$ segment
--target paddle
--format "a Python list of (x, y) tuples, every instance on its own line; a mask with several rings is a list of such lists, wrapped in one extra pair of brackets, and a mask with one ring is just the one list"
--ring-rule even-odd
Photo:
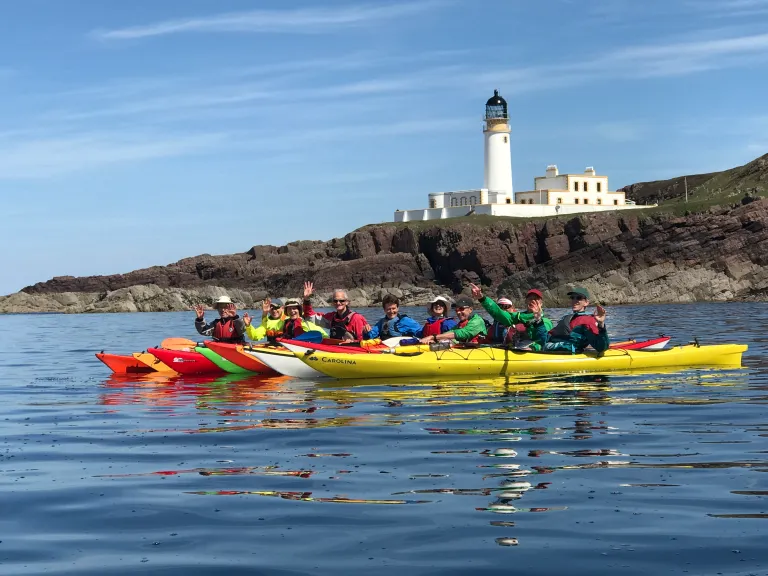
[(313, 343), (320, 344), (323, 340), (323, 334), (318, 331), (309, 331), (301, 334), (295, 337), (294, 336), (294, 340)]
[(184, 338), (176, 337), (171, 337), (163, 340), (160, 345), (160, 348), (171, 350), (177, 350), (181, 351), (186, 350), (192, 350), (198, 345), (195, 341)]

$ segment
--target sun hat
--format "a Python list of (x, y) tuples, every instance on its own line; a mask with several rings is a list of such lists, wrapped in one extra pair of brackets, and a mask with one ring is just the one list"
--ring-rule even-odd
[(285, 300), (284, 307), (287, 307), (292, 306), (301, 308), (302, 304), (299, 300), (299, 299), (294, 298), (290, 298)]
[(434, 297), (429, 303), (430, 305), (431, 306), (439, 302), (441, 302), (445, 305), (446, 309), (450, 307), (450, 300), (448, 297), (441, 295)]
[(233, 302), (229, 296), (224, 295), (224, 296), (219, 297), (214, 304), (214, 307), (218, 308), (219, 306), (233, 304)]

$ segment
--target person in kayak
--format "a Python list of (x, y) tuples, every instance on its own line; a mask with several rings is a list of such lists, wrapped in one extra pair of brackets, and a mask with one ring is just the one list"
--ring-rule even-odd
[(366, 339), (377, 339), (384, 340), (395, 337), (415, 337), (421, 330), (421, 325), (411, 318), (404, 314), (399, 313), (399, 299), (395, 296), (391, 294), (387, 294), (382, 300), (382, 305), (385, 316), (376, 323), (370, 330)]
[(426, 321), (417, 336), (421, 338), (448, 332), (457, 326), (456, 320), (448, 316), (448, 312), (450, 309), (450, 302), (446, 296), (438, 296), (430, 302), (429, 312), (430, 316)]
[(284, 303), (282, 299), (278, 298), (274, 299), (267, 298), (262, 303), (262, 319), (260, 324), (256, 326), (253, 325), (252, 318), (246, 313), (243, 318), (246, 328), (246, 332), (248, 336), (252, 341), (256, 341), (264, 339), (268, 333), (274, 334), (282, 330), (286, 317), (284, 313)]
[(478, 285), (470, 284), (473, 295), (494, 320), (492, 331), (492, 342), (511, 345), (518, 349), (541, 350), (548, 338), (547, 334), (553, 327), (552, 321), (543, 315), (543, 295), (538, 289), (532, 288), (526, 293), (526, 311), (515, 311), (511, 301), (502, 297), (497, 303), (485, 295)]
[(473, 311), (473, 300), (466, 296), (460, 296), (453, 304), (458, 320), (457, 326), (450, 331), (439, 334), (434, 334), (422, 337), (419, 341), (424, 344), (442, 341), (449, 341), (453, 340), (463, 343), (477, 343), (483, 340), (487, 334), (487, 328), (484, 319)]
[(573, 354), (582, 353), (587, 346), (591, 346), (598, 352), (603, 352), (609, 348), (610, 342), (605, 325), (606, 311), (602, 306), (597, 305), (593, 316), (586, 311), (590, 303), (590, 294), (587, 289), (580, 287), (575, 287), (568, 292), (572, 306), (572, 312), (563, 316), (556, 326), (548, 332), (547, 339), (543, 347), (543, 351), (551, 351), (568, 352)]
[(206, 323), (204, 317), (204, 307), (200, 304), (195, 307), (196, 314), (195, 327), (198, 333), (202, 335), (211, 337), (213, 340), (224, 343), (244, 343), (246, 328), (244, 320), (238, 316), (236, 307), (229, 296), (222, 296), (214, 303), (214, 307), (218, 312), (220, 317), (215, 319), (211, 323)]
[(283, 322), (282, 327), (276, 335), (286, 338), (292, 339), (303, 334), (310, 332), (317, 332), (324, 338), (328, 337), (327, 332), (319, 326), (302, 318), (302, 302), (298, 299), (292, 298), (285, 301), (284, 309), (287, 316)]
[(330, 338), (345, 341), (366, 340), (371, 327), (363, 315), (353, 311), (349, 307), (349, 299), (345, 290), (337, 289), (333, 291), (331, 301), (335, 307), (335, 311), (326, 313), (317, 313), (313, 310), (310, 298), (314, 291), (313, 282), (305, 282), (304, 287), (303, 314), (305, 319), (329, 330)]

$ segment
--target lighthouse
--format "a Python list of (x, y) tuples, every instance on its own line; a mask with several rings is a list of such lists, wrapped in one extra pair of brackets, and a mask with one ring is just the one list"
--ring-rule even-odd
[(510, 143), (510, 132), (507, 103), (499, 94), (498, 90), (494, 90), (494, 95), (486, 102), (484, 136), (485, 143), (484, 152), (484, 187), (489, 197), (488, 201), (492, 202), (494, 195), (498, 203), (513, 203), (513, 194)]

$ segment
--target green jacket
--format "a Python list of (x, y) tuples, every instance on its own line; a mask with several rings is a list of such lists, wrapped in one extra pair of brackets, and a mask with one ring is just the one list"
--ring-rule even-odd
[(487, 328), (482, 317), (475, 313), (473, 313), (469, 318), (465, 327), (457, 327), (452, 330), (454, 334), (454, 339), (460, 342), (473, 342), (480, 335), (485, 336), (487, 333)]
[[(268, 316), (263, 316), (260, 326), (254, 326), (253, 323), (246, 328), (246, 332), (249, 338), (254, 341), (261, 340), (266, 337), (268, 332), (277, 334), (283, 332), (286, 316), (278, 319), (273, 319)], [(302, 327), (305, 332), (314, 331), (322, 333), (324, 337), (327, 337), (327, 332), (322, 328), (315, 324), (302, 319)]]
[[(480, 302), (483, 307), (495, 321), (504, 326), (513, 327), (517, 324), (523, 324), (526, 329), (526, 338), (534, 342), (533, 349), (538, 350), (544, 343), (541, 338), (542, 331), (540, 325), (534, 325), (534, 314), (528, 311), (508, 312), (502, 309), (490, 298), (485, 295)], [(542, 322), (544, 330), (548, 332), (553, 328), (553, 324), (551, 320), (542, 315)]]

